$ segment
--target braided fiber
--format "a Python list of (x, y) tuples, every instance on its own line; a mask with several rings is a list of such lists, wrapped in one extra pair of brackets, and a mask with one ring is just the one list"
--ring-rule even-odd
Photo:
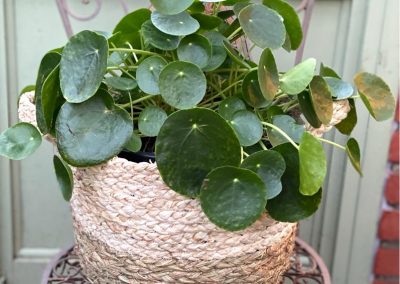
[[(88, 168), (74, 168), (74, 188), (71, 204), (74, 230), (78, 253), (84, 272), (92, 283), (238, 283), (280, 283), (282, 274), (289, 267), (297, 224), (276, 222), (265, 214), (250, 227), (240, 232), (227, 232), (217, 227), (209, 221), (202, 211), (198, 200), (186, 198), (169, 189), (163, 182), (154, 163), (133, 163), (121, 158), (115, 158), (101, 165)], [(21, 120), (35, 123), (35, 111), (31, 93), (21, 96), (19, 112)]]

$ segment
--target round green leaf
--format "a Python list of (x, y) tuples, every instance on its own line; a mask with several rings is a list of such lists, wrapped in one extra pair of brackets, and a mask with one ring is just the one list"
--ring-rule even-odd
[(219, 227), (231, 231), (236, 231), (244, 229), (254, 223), (262, 214), (265, 210), (266, 203), (267, 203), (265, 186), (261, 179), (254, 173), (248, 170), (227, 166), (215, 169), (208, 174), (201, 189), (200, 200), (203, 211), (210, 220)]
[(148, 9), (143, 8), (132, 12), (123, 17), (113, 30), (113, 36), (109, 41), (116, 46), (122, 46), (128, 43), (132, 45), (133, 48), (140, 48), (140, 30), (143, 23), (150, 19), (151, 11)]
[(47, 126), (42, 108), (42, 91), (43, 85), (45, 81), (51, 72), (58, 66), (61, 59), (61, 55), (56, 52), (50, 52), (45, 55), (41, 61), (38, 72), (36, 81), (35, 94), (36, 116), (37, 124), (40, 131), (44, 134), (49, 133), (50, 130), (47, 127)]
[(201, 28), (205, 30), (212, 30), (218, 27), (223, 22), (219, 17), (203, 14), (205, 13), (197, 13), (190, 15), (199, 22)]
[(194, 107), (202, 100), (206, 92), (207, 84), (206, 78), (200, 68), (193, 64), (188, 62), (181, 62), (177, 61), (168, 64), (161, 72), (159, 78), (159, 86), (161, 95), (165, 101), (165, 102), (174, 107), (180, 109), (185, 109)]
[(158, 87), (160, 73), (163, 68), (167, 65), (167, 61), (161, 57), (157, 56), (152, 56), (145, 59), (139, 66), (136, 72), (136, 78), (140, 89), (147, 94), (156, 95), (160, 93), (159, 86)]
[(242, 86), (243, 97), (246, 102), (251, 106), (255, 107), (256, 108), (262, 108), (268, 106), (270, 103), (265, 98), (260, 88), (260, 85), (258, 79), (258, 74), (257, 70), (256, 70), (249, 72), (245, 77)]
[(203, 70), (208, 72), (216, 69), (221, 66), (224, 62), (227, 56), (226, 50), (225, 49), (223, 43), (226, 39), (223, 35), (218, 32), (214, 31), (208, 31), (203, 34), (207, 39), (208, 39), (212, 46), (212, 50), (211, 57), (208, 62), (207, 66), (203, 68)]
[(173, 50), (177, 48), (179, 44), (180, 40), (181, 39), (177, 36), (170, 35), (162, 32), (155, 27), (150, 20), (147, 20), (142, 26), (142, 33), (144, 40), (146, 44), (150, 44), (155, 47), (162, 50)]
[(302, 27), (297, 13), (295, 9), (290, 4), (285, 1), (281, 0), (263, 0), (263, 4), (276, 11), (283, 17), (286, 30), (290, 44), (290, 48), (295, 51), (300, 45), (302, 41), (303, 37)]
[(193, 34), (183, 38), (178, 46), (177, 53), (179, 60), (193, 63), (194, 64), (201, 68), (203, 68), (207, 66), (210, 59), (212, 55), (212, 47), (208, 39), (203, 36), (197, 34)]
[(304, 132), (300, 144), (299, 148), (300, 170), (300, 191), (303, 195), (307, 195), (311, 196), (317, 193), (323, 184), (326, 174), (327, 169), (326, 158), (324, 150), (321, 142), (316, 138), (308, 132)]
[(162, 109), (156, 106), (148, 106), (140, 113), (139, 117), (138, 126), (141, 133), (146, 136), (152, 137), (157, 136), (161, 127), (167, 118), (168, 117), (166, 112)]
[(124, 146), (125, 149), (132, 152), (136, 152), (140, 151), (140, 150), (142, 146), (142, 142), (140, 137), (135, 133), (133, 133), (131, 137), (128, 141)]
[(83, 31), (70, 38), (70, 39), (63, 51), (60, 64), (60, 84), (63, 95), (68, 102), (75, 103), (84, 102), (95, 94), (101, 83), (104, 75), (106, 73), (108, 53), (108, 44), (106, 38), (90, 31)]
[(128, 112), (114, 105), (111, 97), (103, 91), (99, 91), (97, 95), (83, 103), (77, 104), (65, 103), (61, 108), (56, 121), (56, 129), (57, 147), (63, 159), (71, 165), (79, 167), (83, 167), (95, 165), (102, 163), (110, 159), (119, 153), (131, 137), (133, 130), (133, 124)]
[(71, 197), (72, 197), (73, 185), (73, 177), (72, 172), (68, 164), (66, 163), (61, 159), (57, 156), (55, 155), (53, 158), (53, 163), (56, 175), (57, 180), (62, 193), (63, 197), (66, 201), (70, 201)]
[(130, 78), (118, 77), (109, 77), (104, 80), (105, 82), (108, 86), (117, 90), (127, 91), (130, 90), (135, 89), (137, 86), (136, 80)]
[(0, 134), (0, 155), (13, 160), (20, 160), (24, 159), (30, 155), (35, 152), (40, 145), (42, 140), (40, 132), (32, 125), (28, 123), (19, 123), (7, 129)]
[(278, 48), (282, 46), (285, 40), (286, 32), (285, 27), (283, 23), (282, 17), (274, 11), (261, 4), (254, 4), (246, 7), (241, 10), (238, 16), (241, 25), (245, 33), (251, 41), (252, 41), (258, 46), (262, 48), (269, 48), (274, 49)]
[(396, 105), (394, 96), (392, 94), (388, 85), (379, 77), (373, 74), (368, 73), (360, 73), (355, 76), (354, 81), (362, 100), (366, 106), (368, 110), (375, 120), (382, 121), (393, 117)]
[(110, 67), (118, 66), (125, 62), (125, 61), (129, 56), (130, 54), (127, 52), (112, 52), (110, 56), (108, 58), (107, 62), (107, 66)]
[(200, 108), (177, 111), (168, 117), (160, 131), (156, 141), (156, 160), (158, 168), (163, 179), (166, 184), (175, 191), (184, 195), (194, 197), (198, 195), (204, 179), (209, 172), (217, 167), (226, 166), (239, 166), (241, 159), (241, 149), (239, 141), (230, 125), (220, 116), (212, 110)]
[(195, 2), (191, 3), (193, 4), (186, 10), (190, 13), (202, 13), (206, 10), (205, 9), (204, 5), (200, 2), (195, 1)]
[(240, 99), (237, 97), (229, 97), (225, 99), (219, 104), (218, 112), (222, 117), (229, 121), (232, 120), (234, 114), (239, 111), (244, 110), (246, 110), (246, 106), (244, 102)]
[(198, 30), (200, 26), (198, 22), (186, 12), (182, 12), (178, 14), (174, 15), (165, 15), (158, 12), (154, 11), (151, 16), (151, 20), (154, 26), (161, 31), (167, 34), (177, 36), (183, 36), (188, 35), (194, 33)]
[(243, 161), (241, 165), (242, 168), (245, 168), (250, 170), (257, 174), (263, 181), (267, 190), (266, 195), (267, 199), (271, 199), (275, 197), (282, 191), (282, 187), (281, 178), (286, 168), (285, 161), (281, 155), (277, 152), (268, 150), (264, 150), (252, 154)]
[(263, 132), (263, 128), (261, 122), (257, 116), (252, 112), (246, 110), (242, 110), (233, 114), (233, 116), (230, 122), (231, 125), (234, 129), (237, 135), (242, 146), (250, 146), (255, 144), (262, 139)]
[[(272, 118), (273, 124), (285, 132), (291, 139), (297, 143), (299, 143), (303, 134), (305, 130), (303, 125), (296, 124), (296, 122), (294, 118), (288, 115), (277, 115)], [(268, 136), (270, 143), (274, 146), (288, 142), (286, 138), (281, 135), (280, 133), (273, 129), (268, 128)]]
[(233, 7), (233, 10), (235, 15), (238, 16), (241, 11), (242, 10), (246, 7), (252, 4), (253, 3), (247, 2), (238, 2), (240, 3), (236, 3)]
[(286, 93), (290, 95), (294, 95), (298, 94), (307, 88), (313, 78), (316, 65), (316, 61), (313, 57), (302, 62), (294, 67), (284, 74), (282, 75), (281, 80), (281, 89)]
[(60, 108), (65, 101), (62, 94), (59, 83), (59, 69), (57, 66), (49, 75), (45, 81), (42, 88), (41, 101), (41, 106), (46, 124), (46, 128), (49, 133), (53, 133), (57, 114)]
[(315, 76), (312, 80), (310, 84), (310, 92), (312, 104), (316, 114), (319, 120), (325, 125), (329, 124), (332, 118), (333, 112), (333, 103), (330, 90), (328, 85), (325, 81), (322, 76)]
[(321, 200), (322, 192), (321, 188), (318, 193), (311, 196), (306, 196), (300, 193), (299, 189), (300, 185), (300, 181), (299, 172), (300, 174), (299, 155), (298, 150), (289, 143), (285, 143), (275, 147), (272, 150), (281, 154), (285, 161), (286, 169), (281, 179), (282, 183), (282, 192), (274, 198), (268, 201), (267, 206), (267, 211), (273, 219), (283, 222), (297, 222), (310, 216), (318, 209)]
[(332, 96), (339, 100), (347, 99), (348, 98), (352, 96), (354, 92), (352, 85), (340, 79), (331, 77), (324, 77), (324, 79), (328, 85), (331, 92)]
[(357, 172), (362, 176), (361, 164), (360, 161), (361, 160), (360, 149), (357, 140), (353, 138), (351, 138), (347, 141), (346, 146), (346, 152), (349, 158), (351, 163)]
[(150, 0), (150, 1), (155, 8), (157, 10), (161, 13), (168, 15), (174, 15), (184, 11), (190, 7), (193, 4), (194, 0)]
[(260, 59), (258, 69), (258, 79), (260, 86), (261, 91), (264, 97), (268, 102), (272, 101), (276, 94), (278, 90), (279, 86), (279, 75), (277, 67), (275, 61), (274, 57), (270, 49), (266, 48), (262, 53)]
[(310, 91), (304, 91), (297, 95), (301, 111), (306, 119), (312, 127), (317, 128), (319, 128), (322, 124), (317, 115), (315, 111), (311, 100), (311, 96), (309, 92)]

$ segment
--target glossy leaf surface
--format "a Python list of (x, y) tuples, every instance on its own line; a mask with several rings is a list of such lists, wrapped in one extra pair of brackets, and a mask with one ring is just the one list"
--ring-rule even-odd
[(321, 200), (322, 190), (320, 190), (315, 194), (311, 196), (305, 196), (299, 192), (300, 182), (299, 155), (298, 150), (288, 143), (273, 147), (273, 151), (279, 152), (285, 160), (286, 168), (285, 172), (282, 177), (282, 192), (274, 198), (268, 201), (267, 206), (267, 210), (271, 217), (278, 221), (285, 222), (295, 222), (307, 218), (317, 211)]
[(15, 125), (7, 129), (0, 134), (0, 155), (12, 160), (20, 160), (24, 159), (34, 153), (41, 144), (42, 139), (39, 131), (31, 124), (22, 122)]
[(347, 117), (338, 124), (335, 125), (335, 126), (342, 134), (346, 135), (350, 135), (352, 132), (357, 123), (358, 118), (357, 117), (356, 107), (354, 99), (349, 99), (350, 109), (350, 110), (347, 115)]
[(124, 148), (131, 152), (136, 152), (140, 151), (140, 150), (142, 146), (142, 142), (140, 137), (135, 133), (133, 133), (131, 137), (128, 141), (124, 146)]
[(142, 29), (141, 29), (144, 40), (146, 44), (149, 44), (159, 49), (164, 50), (173, 50), (177, 48), (179, 44), (180, 40), (181, 39), (177, 36), (170, 35), (163, 32), (162, 32), (155, 27), (150, 20), (148, 20), (142, 25)]
[(61, 108), (56, 123), (56, 129), (57, 147), (64, 161), (71, 165), (79, 167), (83, 167), (95, 165), (102, 163), (112, 158), (120, 152), (131, 137), (133, 129), (133, 124), (128, 112), (114, 105), (111, 97), (106, 93), (100, 91), (97, 95), (84, 103), (78, 104), (65, 103)]
[(234, 114), (239, 111), (244, 110), (246, 110), (246, 106), (244, 102), (240, 99), (237, 97), (229, 97), (225, 99), (219, 104), (218, 112), (222, 117), (229, 121), (232, 120)]
[(231, 126), (232, 126), (236, 133), (242, 146), (250, 146), (255, 144), (262, 139), (263, 129), (261, 122), (257, 116), (257, 115), (250, 111), (243, 110), (237, 112), (233, 114), (232, 118), (230, 121)]
[(104, 80), (107, 85), (117, 90), (127, 91), (135, 89), (137, 86), (137, 81), (131, 78), (117, 77), (109, 77)]
[(210, 59), (212, 55), (212, 47), (208, 39), (201, 35), (197, 34), (193, 34), (183, 38), (180, 43), (177, 50), (177, 54), (180, 61), (190, 62), (196, 65), (201, 68), (205, 68), (207, 66)]
[(160, 12), (167, 15), (174, 15), (184, 11), (190, 7), (193, 4), (194, 0), (150, 0), (151, 4)]
[(262, 93), (267, 101), (272, 101), (276, 94), (278, 90), (279, 86), (279, 75), (277, 67), (275, 61), (274, 57), (270, 49), (264, 49), (261, 55), (258, 68), (258, 79)]
[(156, 106), (148, 106), (140, 113), (139, 118), (138, 125), (140, 132), (146, 136), (150, 137), (154, 137), (158, 135), (159, 132), (161, 127), (167, 118), (167, 113), (162, 109)]
[(280, 82), (281, 80), (281, 89), (285, 92), (290, 95), (294, 95), (298, 94), (307, 88), (313, 78), (316, 65), (316, 61), (313, 57), (302, 62), (291, 69), (281, 76)]
[(249, 72), (245, 77), (242, 86), (243, 97), (246, 102), (251, 106), (255, 107), (256, 108), (262, 108), (267, 106), (271, 103), (270, 102), (266, 100), (261, 90), (260, 85), (258, 79), (258, 74), (257, 70), (256, 70)]
[(163, 179), (166, 184), (175, 191), (184, 195), (194, 197), (200, 193), (200, 188), (206, 175), (212, 170), (218, 167), (225, 166), (239, 166), (241, 159), (241, 149), (239, 141), (230, 125), (220, 116), (211, 110), (200, 108), (196, 108), (188, 110), (181, 110), (170, 115), (161, 128), (156, 143), (156, 160), (158, 168)]
[(202, 100), (206, 92), (207, 83), (206, 78), (201, 69), (192, 63), (176, 61), (168, 64), (161, 72), (159, 78), (159, 86), (161, 95), (165, 101), (168, 104), (179, 109), (185, 109), (194, 107)]
[(160, 93), (159, 86), (159, 78), (161, 70), (167, 65), (167, 61), (159, 56), (152, 56), (145, 59), (139, 66), (136, 72), (136, 78), (140, 89), (147, 94), (156, 95)]
[(324, 150), (322, 145), (320, 141), (311, 134), (305, 131), (300, 142), (299, 150), (300, 168), (300, 192), (304, 195), (308, 195), (308, 196), (316, 194), (322, 186), (325, 178), (327, 169), (326, 158)]
[(200, 200), (203, 211), (210, 220), (212, 222), (218, 226), (229, 231), (236, 231), (244, 229), (254, 223), (261, 215), (264, 211), (267, 202), (265, 185), (259, 177), (254, 173), (248, 170), (234, 167), (227, 166), (215, 169), (208, 174), (201, 189)]
[(193, 33), (197, 31), (200, 27), (199, 22), (192, 17), (186, 12), (182, 12), (178, 14), (174, 15), (165, 15), (158, 12), (154, 11), (151, 16), (151, 20), (154, 26), (161, 31), (167, 34), (177, 36), (185, 36)]
[(354, 92), (354, 90), (351, 84), (341, 80), (341, 79), (330, 77), (324, 77), (324, 79), (328, 85), (330, 89), (332, 96), (339, 100), (347, 99), (348, 98), (352, 96)]
[(208, 31), (203, 34), (207, 39), (208, 39), (211, 44), (212, 48), (211, 57), (208, 62), (207, 66), (202, 69), (205, 71), (212, 71), (216, 69), (221, 66), (224, 62), (227, 56), (227, 53), (224, 47), (223, 43), (225, 39), (225, 37), (221, 34), (215, 31)]
[(355, 138), (351, 138), (347, 141), (346, 146), (346, 152), (349, 158), (351, 163), (357, 172), (362, 176), (361, 163), (361, 158), (360, 149), (357, 140), (353, 139)]
[(65, 201), (70, 201), (71, 197), (72, 197), (73, 185), (73, 177), (72, 172), (68, 164), (66, 163), (61, 159), (57, 156), (55, 155), (53, 158), (53, 165), (55, 170), (57, 181), (59, 185), (62, 194)]
[(311, 126), (315, 128), (319, 128), (322, 124), (317, 115), (314, 109), (309, 91), (304, 91), (299, 94), (298, 95), (298, 100), (300, 107), (301, 111), (308, 122)]
[(277, 151), (264, 150), (252, 154), (248, 157), (242, 162), (241, 167), (251, 170), (255, 173), (261, 178), (265, 185), (266, 189), (267, 199), (271, 199), (275, 197), (282, 191), (282, 187), (281, 178), (286, 168), (285, 161), (281, 155)]
[(333, 111), (333, 103), (330, 90), (328, 85), (325, 81), (321, 76), (315, 76), (310, 84), (310, 92), (312, 104), (316, 114), (318, 118), (323, 124), (328, 125), (332, 119)]
[[(285, 132), (294, 142), (299, 143), (303, 134), (305, 130), (303, 125), (296, 124), (295, 119), (288, 115), (277, 115), (272, 118), (273, 124)], [(268, 137), (272, 145), (274, 146), (288, 142), (287, 139), (274, 129), (268, 128)]]

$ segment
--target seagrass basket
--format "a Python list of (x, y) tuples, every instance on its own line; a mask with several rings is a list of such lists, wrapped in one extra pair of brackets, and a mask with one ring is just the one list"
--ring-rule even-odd
[[(271, 283), (280, 283), (282, 275), (289, 266), (294, 244), (297, 225), (293, 223), (283, 223), (274, 221), (265, 214), (248, 229), (238, 232), (228, 232), (220, 229), (210, 222), (201, 210), (199, 202), (182, 196), (169, 189), (163, 182), (154, 163), (134, 163), (121, 158), (114, 158), (106, 163), (95, 167), (73, 169), (74, 177), (74, 190), (71, 203), (74, 231), (79, 258), (85, 274), (91, 283)], [(35, 123), (35, 109), (32, 92), (22, 95), (20, 101), (19, 114), (21, 121)], [(345, 117), (350, 108), (346, 100), (335, 104), (332, 126)], [(320, 129), (313, 129), (307, 125), (307, 130), (317, 136), (330, 129), (330, 125)]]

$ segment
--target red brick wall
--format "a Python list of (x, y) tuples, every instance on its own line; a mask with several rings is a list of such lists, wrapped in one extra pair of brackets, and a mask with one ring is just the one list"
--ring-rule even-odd
[(388, 166), (389, 171), (384, 190), (384, 200), (378, 230), (378, 245), (375, 257), (373, 270), (374, 278), (373, 284), (399, 284), (399, 250), (399, 219), (400, 215), (399, 208), (399, 195), (400, 191), (399, 186), (399, 125), (400, 121), (399, 116), (399, 106), (398, 104), (396, 112), (394, 124), (394, 129), (389, 151)]

